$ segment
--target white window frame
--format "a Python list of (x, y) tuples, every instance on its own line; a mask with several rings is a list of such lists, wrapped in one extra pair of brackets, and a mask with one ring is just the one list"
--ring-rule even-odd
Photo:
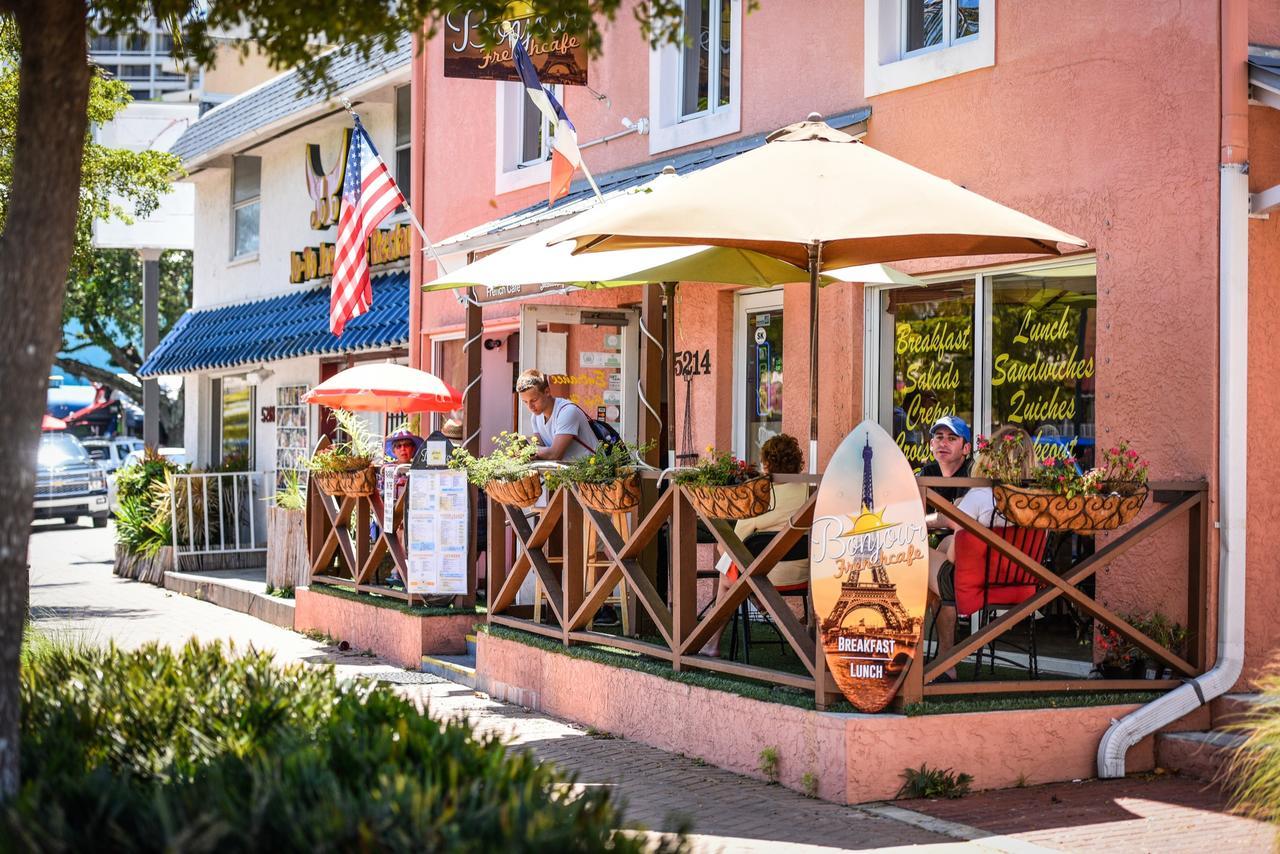
[[(548, 120), (544, 117), (544, 159), (537, 161), (520, 161), (524, 110), (538, 110), (528, 96), (521, 82), (497, 82), (495, 99), (497, 140), (495, 163), (495, 194), (501, 194), (549, 182), (551, 139)], [(551, 87), (556, 99), (564, 104), (564, 86), (556, 85)]]
[(871, 97), (995, 65), (996, 0), (979, 0), (979, 33), (957, 40), (950, 36), (954, 31), (954, 0), (943, 0), (947, 28), (943, 44), (906, 52), (906, 3), (902, 0), (867, 0), (864, 4), (864, 95)]
[[(404, 151), (412, 151), (412, 93), (411, 84), (407, 83), (393, 88), (392, 127), (392, 172), (394, 179), (407, 200), (411, 197), (412, 189), (410, 185), (412, 172), (414, 167), (410, 156), (409, 175), (399, 175), (400, 154)], [(400, 144), (399, 102), (400, 90), (409, 90), (410, 106), (410, 115), (407, 120), (410, 126), (405, 137), (407, 141)], [(392, 222), (407, 221), (410, 217), (405, 207), (401, 206), (396, 209), (388, 219)]]
[[(1097, 256), (1091, 253), (1035, 263), (1015, 263), (992, 266), (973, 270), (917, 277), (927, 284), (955, 282), (970, 278), (974, 281), (974, 365), (971, 379), (974, 391), (974, 409), (972, 429), (975, 434), (991, 434), (991, 370), (988, 357), (992, 332), (991, 303), (992, 279), (1003, 274), (1048, 274), (1057, 269), (1075, 267), (1086, 264), (1094, 264), (1096, 277)], [(882, 382), (882, 368), (892, 364), (893, 354), (882, 339), (885, 317), (882, 294), (908, 285), (866, 285), (864, 293), (864, 341), (862, 402), (864, 417), (883, 425), (882, 416), (892, 412), (892, 389)]]
[[(656, 154), (739, 132), (741, 128), (742, 78), (742, 0), (719, 0), (730, 3), (730, 91), (729, 104), (722, 106), (715, 105), (700, 113), (686, 117), (681, 115), (683, 68), (683, 53), (680, 45), (664, 44), (650, 50), (650, 116), (649, 153)], [(720, 16), (713, 13), (714, 29), (718, 30)]]
[[(229, 253), (231, 262), (242, 262), (257, 259), (261, 248), (262, 157), (255, 157), (259, 164), (258, 191), (256, 195), (237, 202), (235, 196), (236, 161), (240, 156), (232, 157), (229, 191), (231, 213), (229, 224)], [(236, 237), (236, 213), (241, 209), (254, 204), (258, 205), (259, 212), (258, 237), (258, 248), (252, 251), (237, 254)]]

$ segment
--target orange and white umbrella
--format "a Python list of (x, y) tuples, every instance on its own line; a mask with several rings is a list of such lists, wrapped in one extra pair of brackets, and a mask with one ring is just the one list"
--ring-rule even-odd
[(65, 421), (45, 413), (42, 420), (42, 432), (55, 431), (67, 430), (67, 425)]
[(462, 404), (462, 395), (447, 383), (430, 373), (402, 365), (384, 362), (359, 365), (340, 372), (317, 386), (304, 396), (303, 402), (354, 411), (400, 412), (445, 412), (459, 409)]

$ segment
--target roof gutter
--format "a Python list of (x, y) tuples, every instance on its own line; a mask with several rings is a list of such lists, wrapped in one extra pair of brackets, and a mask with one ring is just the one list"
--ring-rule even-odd
[(1221, 105), (1219, 321), (1219, 450), (1218, 493), (1219, 560), (1217, 654), (1213, 669), (1112, 724), (1098, 745), (1098, 776), (1105, 778), (1123, 777), (1127, 750), (1146, 737), (1231, 689), (1242, 671), (1244, 651), (1246, 565), (1248, 301), (1248, 78), (1247, 74), (1248, 28), (1246, 0), (1220, 0)]

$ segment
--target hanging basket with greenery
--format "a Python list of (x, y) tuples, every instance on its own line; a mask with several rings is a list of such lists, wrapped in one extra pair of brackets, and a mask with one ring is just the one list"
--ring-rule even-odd
[(520, 434), (504, 431), (494, 439), (495, 447), (491, 454), (476, 457), (464, 448), (456, 448), (449, 463), (450, 468), (464, 471), (470, 483), (483, 489), (490, 498), (500, 503), (524, 508), (536, 504), (543, 492), (541, 475), (532, 467), (537, 447), (533, 440)]
[[(984, 466), (994, 479), (993, 492), (995, 506), (1000, 515), (1015, 526), (1087, 534), (1118, 528), (1133, 521), (1141, 510), (1149, 494), (1146, 484), (1148, 465), (1125, 441), (1105, 451), (1098, 467), (1081, 473), (1073, 458), (1048, 457), (1036, 463), (1031, 481), (1023, 480), (1017, 456), (1005, 447), (996, 447), (979, 436), (977, 453), (986, 457)], [(1006, 437), (1007, 441), (1016, 443), (1016, 437)]]
[(770, 509), (772, 494), (770, 478), (761, 475), (755, 466), (728, 453), (708, 447), (707, 455), (694, 466), (676, 471), (672, 477), (685, 491), (690, 501), (701, 514), (707, 517), (734, 520), (750, 518), (761, 515)]
[(572, 487), (585, 506), (601, 513), (619, 513), (631, 511), (639, 505), (641, 491), (636, 460), (654, 446), (653, 442), (640, 445), (623, 442), (602, 445), (589, 455), (567, 461), (563, 466), (547, 473), (545, 478), (548, 490), (553, 492), (561, 486)]
[(327, 494), (336, 497), (369, 497), (377, 491), (377, 471), (372, 462), (381, 455), (380, 442), (364, 420), (347, 410), (335, 409), (332, 413), (349, 440), (330, 445), (305, 460), (305, 465), (310, 474), (310, 481)]

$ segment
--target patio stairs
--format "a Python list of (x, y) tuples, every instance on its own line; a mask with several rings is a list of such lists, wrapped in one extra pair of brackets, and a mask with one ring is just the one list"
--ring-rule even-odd
[(443, 678), (475, 690), (479, 683), (476, 671), (476, 638), (474, 634), (468, 634), (466, 638), (467, 653), (463, 655), (423, 655), (420, 670)]
[(1268, 702), (1261, 694), (1237, 693), (1224, 695), (1214, 700), (1211, 707), (1212, 730), (1204, 731), (1168, 732), (1156, 736), (1156, 763), (1160, 767), (1207, 781), (1222, 780), (1232, 758), (1245, 742), (1247, 734), (1232, 727), (1246, 721), (1249, 715)]

